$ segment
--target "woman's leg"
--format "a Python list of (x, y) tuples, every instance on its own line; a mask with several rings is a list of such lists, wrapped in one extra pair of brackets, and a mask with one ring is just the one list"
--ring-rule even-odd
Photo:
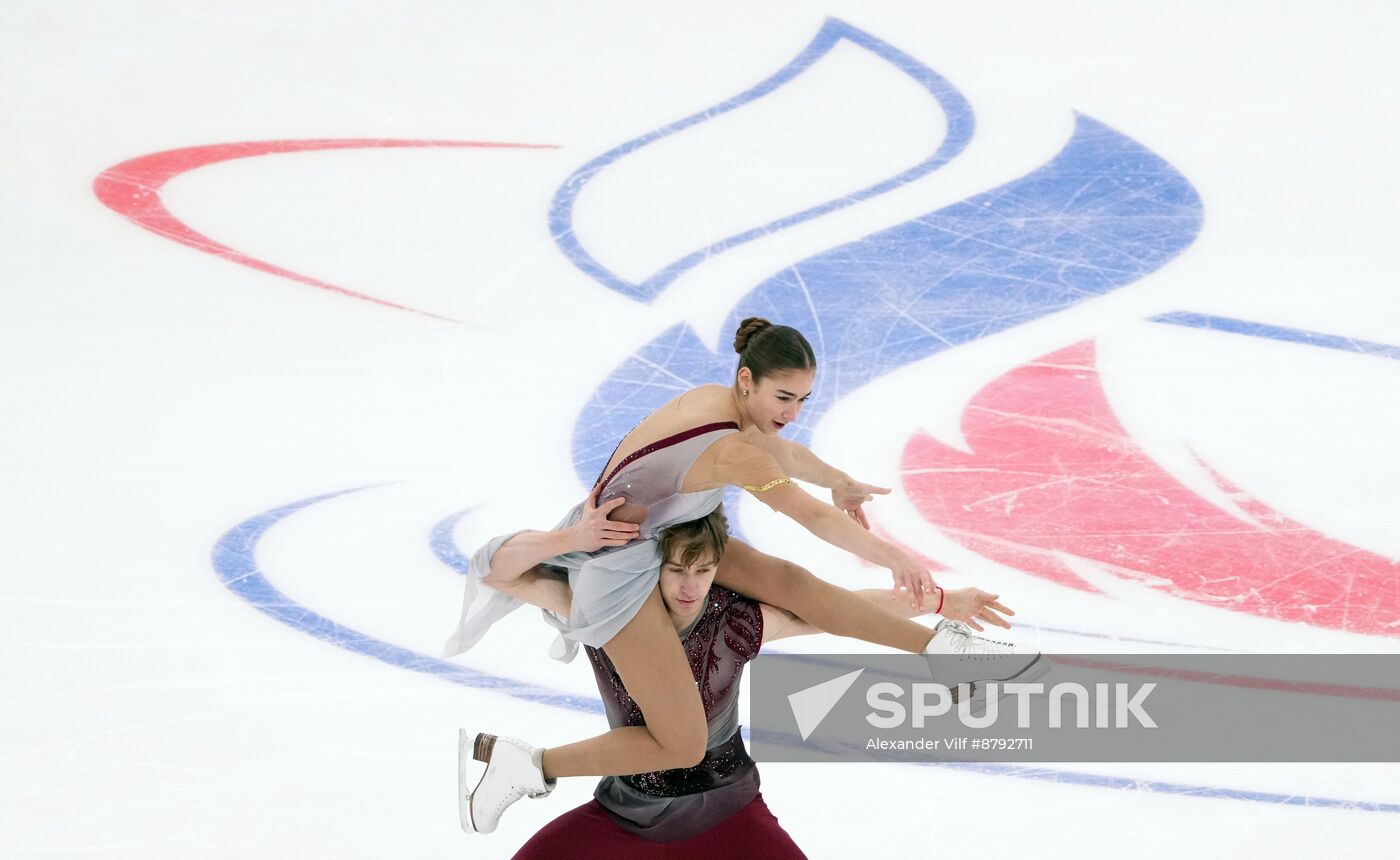
[(730, 538), (714, 582), (751, 598), (789, 611), (823, 631), (886, 646), (912, 653), (920, 653), (933, 635), (933, 630), (858, 596), (850, 591), (823, 580), (796, 564), (759, 552), (742, 541)]
[(629, 693), (645, 715), (647, 726), (617, 728), (591, 739), (544, 750), (542, 764), (546, 779), (570, 776), (622, 775), (693, 766), (704, 758), (707, 740), (707, 728), (704, 710), (693, 675), (674, 626), (665, 609), (657, 585), (635, 617), (604, 647)]

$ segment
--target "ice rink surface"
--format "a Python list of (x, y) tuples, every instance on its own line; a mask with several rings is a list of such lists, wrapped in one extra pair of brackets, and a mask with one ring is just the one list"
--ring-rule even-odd
[[(1398, 11), (1389, 3), (960, 3), (458, 4), (11, 4), (4, 29), (0, 435), (0, 855), (8, 857), (507, 857), (543, 823), (591, 796), (586, 778), (512, 809), (489, 838), (459, 832), (453, 790), (458, 726), (555, 745), (605, 728), (586, 667), (548, 660), (549, 634), (534, 614), (517, 613), (454, 663), (436, 658), (458, 615), (465, 556), (490, 534), (555, 523), (638, 418), (690, 384), (730, 380), (734, 323), (753, 312), (804, 330), (821, 360), (813, 402), (789, 434), (853, 476), (896, 488), (869, 507), (876, 530), (927, 558), (941, 583), (988, 587), (1018, 609), (1016, 639), (1049, 651), (1395, 652), (1400, 637), (1400, 293), (1395, 284)], [(1394, 857), (1400, 840), (1400, 768), (1393, 765), (1068, 764), (1048, 766), (761, 765), (766, 802), (811, 857), (1193, 857)], [(850, 587), (889, 580), (750, 501), (731, 498), (730, 516), (751, 542)], [(813, 636), (781, 651), (860, 651), (862, 644)]]

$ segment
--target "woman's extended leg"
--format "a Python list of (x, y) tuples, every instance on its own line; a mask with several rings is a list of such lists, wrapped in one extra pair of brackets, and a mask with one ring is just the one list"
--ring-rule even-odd
[(740, 540), (731, 538), (718, 568), (715, 583), (751, 598), (789, 611), (823, 631), (886, 646), (912, 653), (920, 653), (934, 634), (933, 630), (862, 598), (850, 591), (823, 580), (796, 564), (758, 551)]
[(629, 694), (645, 714), (647, 726), (617, 728), (594, 738), (544, 750), (542, 764), (545, 777), (623, 775), (692, 766), (704, 759), (707, 740), (706, 718), (694, 677), (674, 626), (667, 613), (657, 585), (638, 613), (603, 649), (616, 668)]
[[(690, 667), (656, 586), (634, 618), (603, 647), (617, 669), (629, 694), (647, 717), (647, 726), (618, 728), (588, 740), (548, 749), (543, 753), (542, 766), (546, 780), (564, 776), (631, 774), (694, 765), (704, 756), (707, 734), (705, 715)], [(533, 605), (564, 615), (569, 614), (571, 593), (566, 582), (537, 566), (508, 583), (492, 583), (494, 588)]]

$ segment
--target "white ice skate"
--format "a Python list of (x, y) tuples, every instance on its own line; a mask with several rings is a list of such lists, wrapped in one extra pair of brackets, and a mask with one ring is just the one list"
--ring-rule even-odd
[[(541, 761), (543, 752), (516, 739), (478, 733), (470, 744), (466, 730), (459, 728), (459, 758), (458, 791), (460, 824), (465, 832), (489, 833), (494, 831), (504, 810), (523, 796), (540, 797), (549, 795), (557, 781), (544, 779)], [(467, 763), (470, 757), (487, 765), (474, 790), (467, 791)]]
[[(929, 657), (930, 671), (935, 681), (949, 687), (956, 703), (964, 692), (970, 692), (975, 703), (980, 699), (985, 703), (984, 686), (988, 681), (1001, 682), (1029, 683), (1043, 676), (1051, 667), (1039, 652), (1018, 654), (1012, 644), (978, 635), (965, 623), (944, 618), (935, 628), (935, 633), (922, 652)], [(982, 709), (974, 703), (973, 713)]]

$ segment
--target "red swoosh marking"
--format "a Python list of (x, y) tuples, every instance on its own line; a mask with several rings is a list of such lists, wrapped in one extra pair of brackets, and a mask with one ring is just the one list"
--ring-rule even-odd
[(1330, 538), (1291, 520), (1242, 492), (1212, 469), (1210, 475), (1262, 527), (1249, 524), (1207, 502), (1167, 474), (1133, 442), (1113, 413), (1099, 382), (1093, 344), (1085, 341), (1018, 368), (979, 391), (964, 414), (963, 432), (974, 453), (966, 455), (923, 434), (911, 438), (902, 456), (906, 490), (922, 515), (964, 545), (988, 557), (1072, 587), (1095, 590), (1054, 558), (1057, 551), (1092, 560), (1121, 575), (1151, 578), (1175, 595), (1236, 611), (1367, 634), (1400, 635), (1400, 563)]
[(464, 141), (355, 139), (314, 139), (238, 142), (181, 148), (148, 154), (118, 164), (104, 171), (94, 180), (93, 191), (104, 205), (142, 227), (166, 238), (239, 264), (310, 286), (388, 307), (450, 322), (460, 321), (357, 292), (286, 269), (249, 256), (192, 229), (167, 209), (161, 197), (162, 187), (173, 178), (194, 169), (230, 160), (284, 153), (342, 149), (451, 147), (456, 148), (478, 148), (555, 149), (554, 145)]

